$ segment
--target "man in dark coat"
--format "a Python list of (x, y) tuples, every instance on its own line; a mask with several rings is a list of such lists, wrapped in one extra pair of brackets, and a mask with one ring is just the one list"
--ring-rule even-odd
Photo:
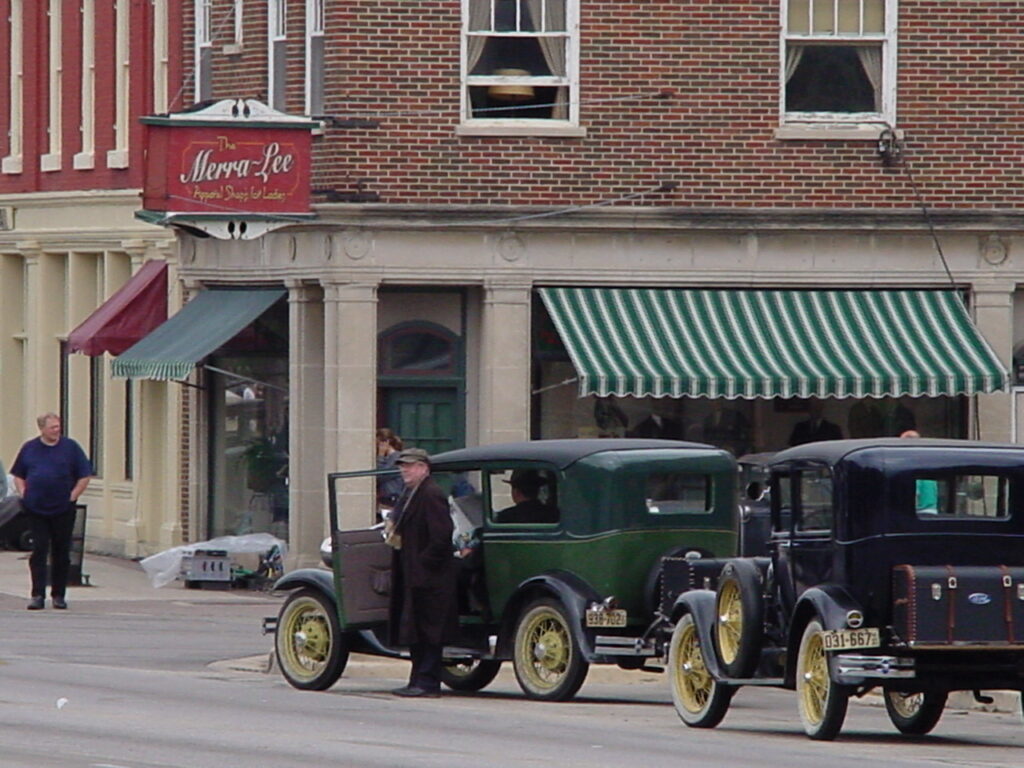
[(392, 555), (392, 588), (390, 600), (390, 626), (392, 643), (410, 648), (412, 667), (408, 685), (393, 692), (397, 695), (411, 697), (435, 697), (439, 695), (443, 645), (456, 639), (458, 633), (457, 568), (452, 546), (453, 526), (445, 495), (430, 476), (429, 455), (421, 449), (411, 448), (401, 452), (397, 462), (405, 487), (393, 511), (396, 548)]

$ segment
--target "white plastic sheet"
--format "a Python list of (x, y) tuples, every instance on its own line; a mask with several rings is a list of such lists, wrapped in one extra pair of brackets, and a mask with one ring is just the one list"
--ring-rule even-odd
[(176, 579), (180, 573), (182, 558), (186, 555), (191, 555), (197, 550), (216, 550), (225, 551), (230, 554), (243, 553), (252, 553), (265, 554), (277, 546), (283, 559), (287, 553), (287, 544), (282, 540), (268, 533), (253, 533), (239, 536), (224, 536), (201, 542), (175, 547), (145, 558), (140, 563), (154, 587), (162, 587)]

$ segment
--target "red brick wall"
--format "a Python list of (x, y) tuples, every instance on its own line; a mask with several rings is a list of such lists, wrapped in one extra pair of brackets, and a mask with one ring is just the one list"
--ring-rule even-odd
[[(670, 179), (680, 183), (677, 192), (646, 197), (646, 203), (687, 207), (913, 208), (917, 203), (904, 170), (882, 168), (873, 140), (777, 140), (780, 6), (774, 2), (731, 1), (621, 2), (585, 0), (581, 4), (581, 122), (586, 138), (459, 137), (454, 130), (459, 118), (460, 0), (348, 0), (327, 3), (327, 112), (340, 118), (379, 113), (377, 129), (329, 129), (317, 142), (314, 187), (351, 191), (358, 178), (385, 203), (426, 204), (463, 203), (574, 205), (609, 199)], [(1023, 203), (1024, 109), (1019, 83), (1024, 66), (1024, 35), (1018, 0), (980, 3), (973, 0), (902, 0), (900, 7), (898, 125), (906, 134), (906, 156), (927, 202), (938, 208), (1010, 208)], [(246, 2), (246, 39), (241, 57), (215, 56), (216, 96), (266, 96), (266, 3)], [(289, 0), (289, 112), (302, 112), (304, 2)], [(675, 93), (670, 99), (653, 98), (663, 88)]]

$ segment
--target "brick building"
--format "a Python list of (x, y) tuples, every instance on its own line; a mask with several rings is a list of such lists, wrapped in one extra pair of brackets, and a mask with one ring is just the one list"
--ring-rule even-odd
[[(1006, 374), (1024, 334), (1021, 187), (1024, 115), (1017, 80), (1024, 53), (1016, 3), (937, 0), (810, 0), (612, 3), (605, 0), (439, 0), (423, 3), (313, 0), (198, 0), (185, 4), (184, 59), (195, 67), (185, 86), (187, 102), (253, 99), (290, 115), (316, 118), (311, 180), (315, 220), (271, 219), (237, 237), (248, 208), (221, 209), (222, 222), (177, 220), (182, 276), (188, 290), (277, 288), (283, 297), (242, 334), (263, 338), (262, 346), (233, 341), (194, 375), (191, 485), (211, 489), (190, 508), (213, 532), (227, 532), (253, 511), (281, 522), (280, 499), (241, 481), (243, 456), (261, 440), (288, 444), (288, 530), (299, 560), (312, 560), (323, 531), (323, 476), (329, 470), (363, 468), (373, 460), (375, 427), (387, 425), (428, 450), (525, 438), (639, 433), (708, 440), (740, 452), (776, 450), (803, 434), (796, 425), (824, 418), (845, 435), (891, 434), (911, 423), (927, 435), (1017, 439), (1015, 398)], [(254, 406), (246, 406), (244, 381), (263, 382)], [(366, 523), (372, 509), (345, 508), (349, 524)]]
[(175, 0), (1, 0), (0, 5), (0, 378), (4, 383), (0, 409), (0, 455), (8, 468), (21, 442), (37, 433), (35, 415), (52, 410), (63, 415), (65, 432), (85, 446), (98, 475), (82, 500), (88, 507), (87, 541), (91, 549), (134, 555), (179, 542), (182, 535), (180, 387), (160, 382), (127, 383), (109, 380), (110, 349), (119, 350), (148, 328), (144, 324), (118, 337), (114, 304), (81, 332), (77, 327), (117, 293), (123, 302), (138, 292), (149, 302), (180, 301), (175, 272), (176, 241), (172, 235), (135, 219), (141, 185), (143, 148), (140, 115), (171, 109), (181, 94), (181, 65), (170, 52), (180, 50), (180, 3)]

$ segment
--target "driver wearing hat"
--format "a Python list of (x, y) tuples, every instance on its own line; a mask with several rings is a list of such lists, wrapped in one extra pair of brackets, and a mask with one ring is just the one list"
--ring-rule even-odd
[(497, 523), (553, 523), (558, 521), (558, 512), (556, 508), (542, 502), (539, 498), (540, 491), (549, 482), (536, 470), (514, 470), (509, 480), (502, 481), (510, 485), (514, 505), (499, 511), (496, 516)]

